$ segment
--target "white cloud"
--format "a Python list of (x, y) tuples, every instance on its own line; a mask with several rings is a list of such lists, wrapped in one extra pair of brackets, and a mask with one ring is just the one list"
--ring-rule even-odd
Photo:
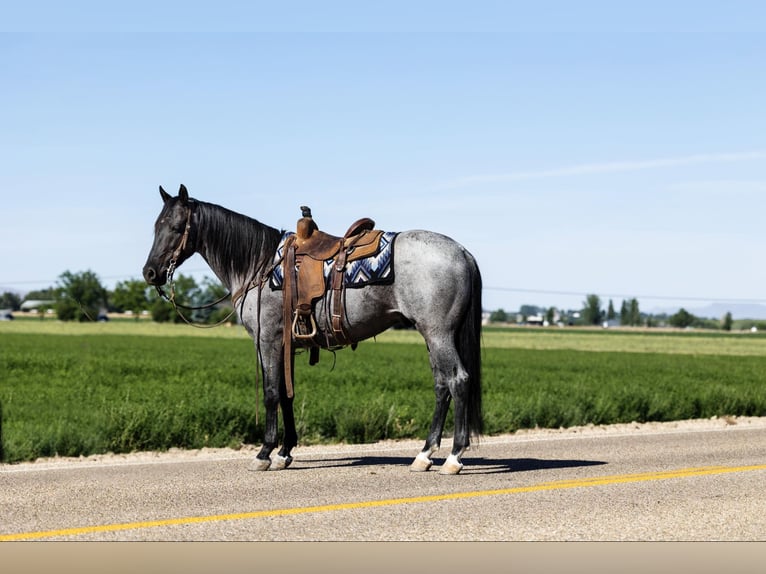
[(624, 172), (648, 170), (697, 164), (704, 164), (736, 162), (766, 159), (766, 150), (755, 150), (744, 152), (709, 154), (703, 154), (666, 158), (659, 158), (644, 160), (631, 160), (611, 162), (591, 163), (541, 170), (521, 171), (497, 174), (476, 175), (458, 179), (443, 186), (447, 188), (486, 183), (501, 183), (537, 179)]
[(688, 181), (670, 184), (666, 187), (668, 191), (680, 194), (718, 196), (730, 196), (734, 194), (745, 196), (751, 195), (760, 197), (766, 194), (766, 180), (759, 181), (755, 180), (742, 180), (728, 179), (725, 180)]

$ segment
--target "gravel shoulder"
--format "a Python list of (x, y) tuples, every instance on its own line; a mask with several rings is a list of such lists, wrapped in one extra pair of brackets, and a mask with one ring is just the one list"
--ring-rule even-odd
[[(729, 416), (667, 422), (627, 423), (608, 425), (591, 425), (553, 429), (521, 429), (515, 433), (482, 437), (480, 444), (491, 444), (565, 439), (570, 438), (624, 435), (630, 434), (643, 435), (684, 432), (700, 432), (747, 428), (751, 429), (766, 428), (766, 417), (740, 417)], [(160, 463), (187, 462), (191, 460), (215, 460), (248, 459), (255, 456), (260, 446), (244, 444), (240, 449), (223, 448), (181, 449), (173, 448), (166, 451), (137, 452), (121, 454), (110, 453), (79, 457), (48, 457), (29, 462), (13, 464), (0, 464), (0, 473), (5, 471), (45, 469), (54, 467)], [(412, 450), (414, 456), (423, 444), (423, 440), (397, 440), (363, 444), (330, 444), (299, 446), (292, 453), (296, 459), (336, 453), (371, 453), (398, 450)], [(446, 452), (451, 444), (451, 439), (445, 436), (440, 452)]]

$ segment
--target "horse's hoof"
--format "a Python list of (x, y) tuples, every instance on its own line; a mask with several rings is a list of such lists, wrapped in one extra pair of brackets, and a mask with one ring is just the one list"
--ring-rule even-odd
[(460, 461), (456, 455), (450, 454), (447, 458), (442, 466), (439, 471), (439, 474), (444, 475), (454, 475), (459, 474), (463, 467), (463, 465)]
[(429, 470), (432, 466), (433, 462), (425, 452), (420, 452), (416, 457), (410, 467), (410, 472), (425, 472)]
[(271, 459), (265, 459), (254, 458), (247, 470), (254, 471), (266, 471), (270, 468), (271, 464)]
[(293, 460), (291, 456), (284, 457), (280, 455), (275, 455), (269, 470), (281, 470), (285, 469), (290, 466)]

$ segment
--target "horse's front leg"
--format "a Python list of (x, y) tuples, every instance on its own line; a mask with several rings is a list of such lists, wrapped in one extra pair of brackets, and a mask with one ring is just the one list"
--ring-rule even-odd
[[(280, 403), (280, 397), (284, 392), (284, 365), (282, 357), (281, 344), (280, 338), (275, 336), (266, 341), (261, 341), (260, 357), (263, 381), (263, 390), (265, 413), (263, 445), (250, 466), (248, 470), (263, 471), (278, 467), (284, 468), (289, 464), (277, 459), (276, 467), (272, 467), (271, 453), (278, 445), (278, 415)], [(292, 417), (292, 411), (290, 407), (290, 414)]]
[(283, 445), (278, 454), (273, 457), (271, 470), (281, 470), (287, 468), (292, 462), (291, 450), (297, 445), (297, 435), (293, 407), (293, 397), (288, 397), (283, 375), (281, 378), (280, 391), (280, 398), (279, 402), (281, 407), (284, 431)]
[(265, 405), (264, 438), (262, 447), (251, 464), (248, 470), (257, 471), (262, 471), (269, 470), (272, 464), (270, 456), (272, 452), (278, 445), (278, 418), (279, 396), (278, 383), (270, 380), (264, 368), (264, 407)]
[[(293, 398), (287, 396), (285, 381), (284, 363), (282, 357), (281, 347), (274, 345), (274, 352), (264, 353), (262, 357), (263, 367), (263, 380), (264, 402), (266, 413), (263, 446), (249, 468), (254, 471), (279, 470), (287, 468), (292, 462), (291, 451), (297, 444), (297, 435), (293, 407)], [(272, 452), (278, 445), (278, 414), (281, 406), (284, 431), (283, 445), (279, 452), (272, 457)]]

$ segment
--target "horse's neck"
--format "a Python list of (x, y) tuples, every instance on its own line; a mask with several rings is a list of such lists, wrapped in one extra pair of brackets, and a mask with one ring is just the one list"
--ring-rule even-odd
[(244, 287), (268, 266), (274, 255), (280, 232), (251, 218), (212, 204), (204, 204), (200, 213), (199, 230), (197, 249), (219, 279), (230, 291), (234, 292)]

